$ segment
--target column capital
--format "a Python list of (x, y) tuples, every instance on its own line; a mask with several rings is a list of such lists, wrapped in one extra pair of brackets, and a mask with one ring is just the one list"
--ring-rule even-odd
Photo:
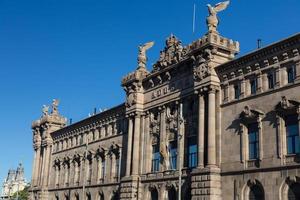
[(208, 88), (208, 93), (211, 94), (211, 93), (215, 94), (218, 89), (218, 87), (214, 85), (210, 85)]

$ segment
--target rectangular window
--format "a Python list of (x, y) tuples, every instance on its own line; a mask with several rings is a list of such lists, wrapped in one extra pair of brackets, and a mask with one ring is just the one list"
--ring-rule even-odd
[(101, 165), (101, 178), (99, 179), (104, 179), (105, 175), (105, 166), (106, 164), (105, 159), (103, 159)]
[(237, 101), (240, 97), (241, 93), (241, 89), (240, 84), (236, 84), (234, 87), (234, 97)]
[(268, 87), (269, 89), (273, 89), (275, 85), (275, 77), (274, 73), (269, 73), (267, 77), (268, 79)]
[(288, 83), (293, 83), (295, 79), (296, 75), (296, 71), (294, 66), (290, 67), (287, 69), (288, 80)]
[(296, 154), (300, 153), (300, 149), (299, 134), (299, 129), (298, 116), (296, 115), (292, 115), (287, 117), (286, 118), (285, 122), (286, 124), (286, 128), (287, 146), (287, 153), (290, 154)]
[(177, 141), (173, 141), (169, 143), (169, 157), (170, 169), (176, 169), (177, 167)]
[(258, 128), (258, 124), (256, 123), (248, 126), (248, 134), (249, 150), (249, 160), (258, 159), (259, 145)]
[(197, 151), (197, 137), (192, 137), (188, 139), (188, 166), (189, 168), (193, 168), (197, 166), (198, 161), (197, 154), (198, 156)]
[(257, 88), (257, 79), (254, 79), (250, 81), (251, 95), (252, 95), (256, 94)]
[(154, 172), (160, 171), (159, 170), (160, 154), (159, 149), (159, 145), (158, 144), (151, 146), (153, 147), (152, 150), (153, 148), (152, 153), (152, 166), (151, 171)]

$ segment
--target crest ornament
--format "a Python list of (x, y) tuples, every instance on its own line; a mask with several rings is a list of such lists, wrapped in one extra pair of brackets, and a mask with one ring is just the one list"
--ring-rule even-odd
[(154, 63), (153, 69), (154, 71), (158, 71), (172, 64), (178, 63), (178, 62), (182, 60), (183, 57), (186, 53), (186, 49), (182, 46), (182, 42), (175, 36), (172, 33), (171, 36), (167, 38), (166, 42), (166, 46), (163, 51), (160, 52), (160, 57), (157, 63), (155, 65)]

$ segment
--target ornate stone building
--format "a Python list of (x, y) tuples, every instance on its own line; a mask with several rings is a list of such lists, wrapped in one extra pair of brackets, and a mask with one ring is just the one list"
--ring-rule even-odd
[(2, 192), (0, 198), (1, 199), (10, 199), (11, 196), (17, 192), (21, 191), (26, 187), (27, 183), (24, 176), (24, 168), (21, 162), (17, 168), (17, 170), (11, 169), (8, 172), (7, 178), (5, 180), (2, 186)]
[(300, 199), (300, 156), (299, 127), (300, 115), (300, 33), (271, 45), (257, 50), (238, 58), (234, 57), (239, 51), (239, 43), (220, 35), (217, 31), (216, 13), (228, 6), (227, 2), (210, 8), (210, 14), (207, 20), (209, 32), (201, 38), (185, 46), (173, 35), (167, 38), (165, 47), (160, 53), (160, 57), (150, 72), (146, 67), (146, 51), (153, 46), (151, 42), (139, 47), (138, 69), (122, 78), (122, 85), (127, 95), (126, 103), (68, 126), (65, 118), (60, 115), (57, 108), (58, 102), (54, 101), (51, 113), (46, 105), (43, 110), (43, 116), (32, 124), (35, 151), (32, 180), (32, 199), (74, 200), (85, 199), (89, 200), (118, 199), (128, 200), (139, 199), (176, 199), (180, 193), (182, 199), (217, 200), (237, 200), (260, 199), (285, 200)]

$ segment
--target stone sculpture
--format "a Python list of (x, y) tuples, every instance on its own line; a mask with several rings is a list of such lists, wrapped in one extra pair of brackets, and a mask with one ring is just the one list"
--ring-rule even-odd
[(154, 43), (155, 42), (149, 42), (147, 43), (139, 46), (138, 64), (138, 70), (143, 69), (147, 68), (146, 67), (146, 64), (147, 60), (146, 51), (152, 47), (153, 47)]
[(231, 1), (224, 1), (226, 2), (222, 2), (215, 5), (214, 7), (209, 4), (206, 6), (208, 6), (209, 16), (207, 18), (207, 24), (209, 32), (217, 32), (217, 27), (219, 23), (218, 16), (217, 18), (217, 13), (226, 9), (228, 6), (230, 2)]

